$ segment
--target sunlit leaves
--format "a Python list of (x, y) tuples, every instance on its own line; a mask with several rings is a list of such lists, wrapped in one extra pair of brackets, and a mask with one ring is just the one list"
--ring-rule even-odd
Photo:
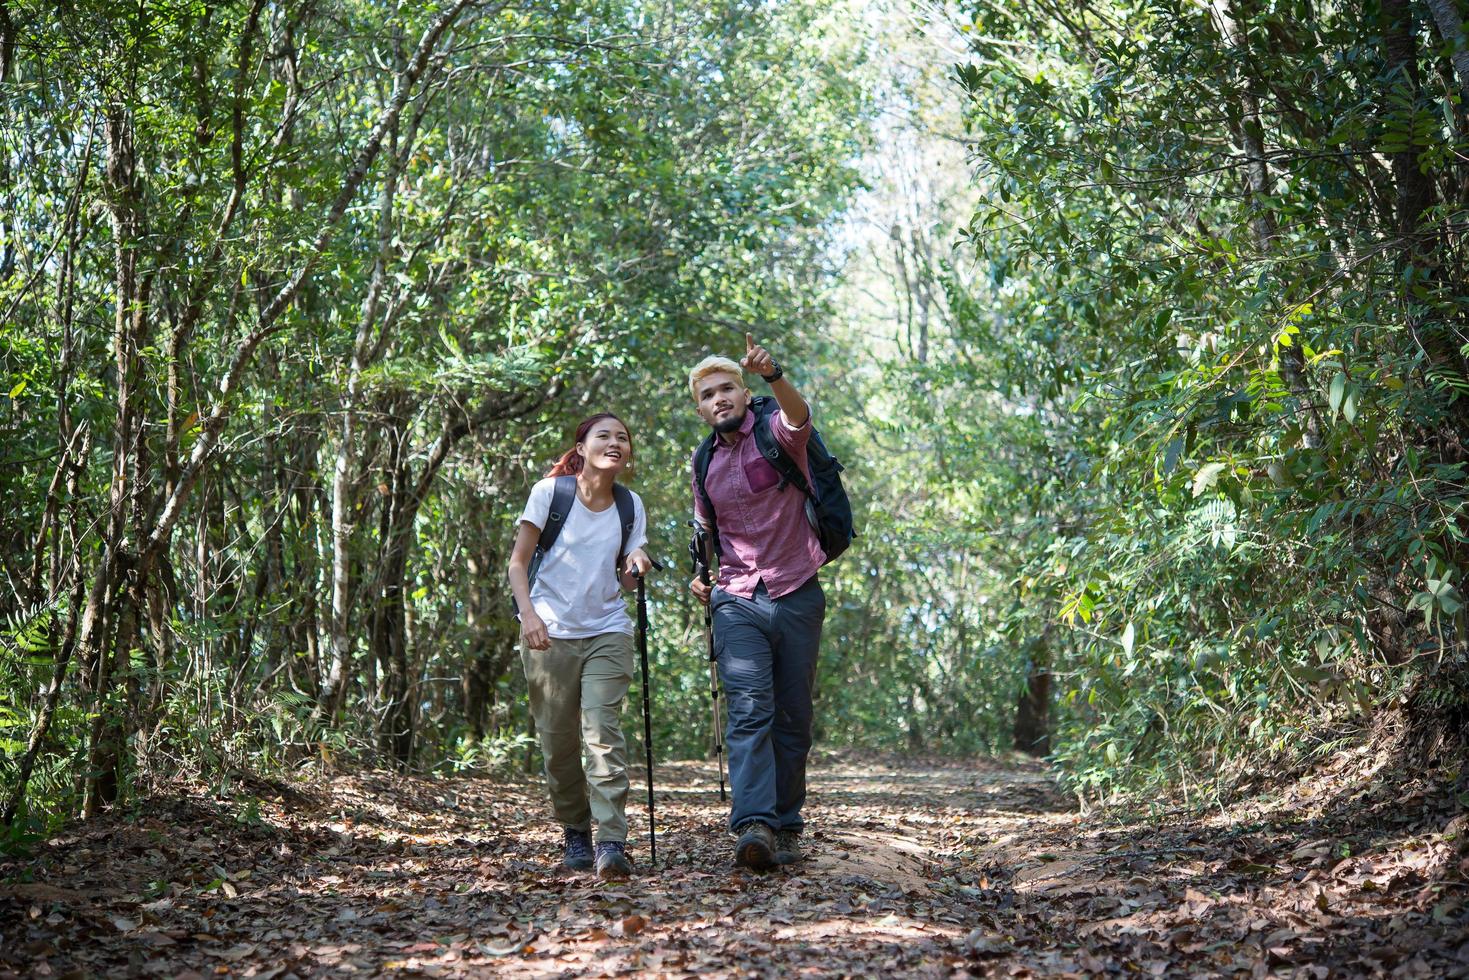
[[(977, 178), (994, 191), (969, 226), (993, 290), (987, 301), (958, 306), (977, 340), (1007, 353), (980, 378), (1038, 408), (1057, 403), (1047, 442), (1075, 450), (1088, 464), (1060, 482), (1058, 498), (1078, 515), (1060, 575), (1078, 680), (1064, 759), (1085, 769), (1092, 758), (1114, 779), (1117, 759), (1102, 746), (1130, 745), (1135, 765), (1166, 746), (1147, 735), (1156, 716), (1171, 718), (1168, 748), (1181, 753), (1224, 737), (1223, 717), (1181, 718), (1190, 688), (1251, 722), (1234, 728), (1258, 745), (1303, 703), (1339, 696), (1344, 710), (1361, 710), (1358, 689), (1342, 687), (1290, 701), (1270, 665), (1300, 662), (1316, 638), (1350, 632), (1358, 641), (1328, 646), (1341, 661), (1364, 655), (1377, 622), (1407, 604), (1439, 622), (1458, 601), (1451, 571), (1419, 578), (1401, 564), (1406, 553), (1440, 553), (1457, 538), (1458, 475), (1439, 480), (1414, 444), (1453, 417), (1459, 372), (1441, 355), (1425, 370), (1420, 334), (1457, 315), (1436, 258), (1402, 259), (1391, 206), (1400, 176), (1353, 163), (1373, 153), (1409, 153), (1440, 180), (1453, 135), (1412, 80), (1380, 58), (1381, 21), (1345, 9), (1289, 25), (1265, 10), (1247, 10), (1241, 45), (1228, 40), (1199, 7), (1158, 9), (1121, 1), (1054, 20), (985, 8), (986, 36), (973, 36), (974, 58), (954, 72), (969, 99)], [(1138, 675), (1103, 637), (1126, 622), (1167, 657), (1158, 670)], [(1266, 185), (1251, 195), (1243, 151), (1246, 138), (1267, 146)], [(1227, 673), (1218, 655), (1178, 657), (1212, 635), (1231, 658)], [(1269, 90), (1276, 100), (1259, 117), (1247, 111), (1243, 93)]]

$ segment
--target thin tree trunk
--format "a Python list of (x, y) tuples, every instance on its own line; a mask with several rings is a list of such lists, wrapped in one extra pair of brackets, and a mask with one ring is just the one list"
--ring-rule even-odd
[(1037, 757), (1047, 755), (1050, 750), (1050, 689), (1051, 685), (1049, 639), (1048, 630), (1032, 642), (1025, 681), (1017, 702), (1012, 734), (1014, 747), (1018, 750)]
[[(1434, 204), (1435, 193), (1432, 181), (1424, 169), (1421, 148), (1412, 141), (1408, 147), (1391, 155), (1391, 165), (1396, 194), (1396, 234), (1399, 240), (1398, 258), (1399, 282), (1411, 278), (1421, 286), (1440, 281), (1441, 242), (1431, 227), (1425, 227), (1424, 216)], [(1389, 75), (1407, 88), (1410, 100), (1423, 99), (1414, 20), (1410, 0), (1383, 0), (1381, 7)], [(1425, 306), (1410, 292), (1402, 298), (1409, 332), (1434, 368), (1460, 376), (1469, 368), (1455, 338), (1441, 318), (1425, 319)], [(1455, 413), (1461, 424), (1465, 410), (1457, 405)]]
[(8, 0), (0, 0), (0, 86), (8, 80), (10, 69), (13, 63), (17, 31), (8, 10)]
[(388, 324), (382, 324), (382, 336), (374, 343), (389, 267), (395, 251), (394, 214), (397, 187), (406, 152), (411, 149), (412, 129), (404, 148), (399, 148), (397, 126), (389, 133), (390, 146), (389, 165), (380, 190), (378, 209), (378, 248), (359, 319), (343, 397), (341, 437), (333, 473), (332, 518), (333, 553), (332, 572), (331, 667), (323, 688), (322, 716), (333, 718), (340, 709), (351, 659), (349, 594), (350, 588), (350, 544), (352, 532), (350, 489), (354, 480), (356, 414), (361, 396), (362, 371), (381, 353), (387, 338)]
[(78, 574), (72, 593), (63, 639), (55, 655), (51, 679), (46, 691), (44, 700), (16, 776), (16, 783), (0, 821), (7, 827), (12, 825), (23, 804), (28, 784), (41, 748), (44, 744), (58, 707), (63, 684), (74, 650), (82, 596), (82, 578)]
[[(146, 277), (139, 278), (138, 261), (142, 235), (139, 208), (139, 181), (131, 109), (120, 102), (109, 106), (105, 117), (107, 203), (113, 228), (115, 305), (114, 346), (116, 379), (113, 460), (103, 562), (96, 579), (109, 594), (120, 583), (118, 614), (111, 620), (130, 643), (126, 598), (137, 570), (127, 534), (137, 526), (136, 517), (128, 509), (139, 501), (137, 458), (141, 433), (140, 337), (146, 323)], [(94, 664), (93, 713), (88, 752), (89, 763), (83, 797), (83, 814), (90, 817), (115, 792), (116, 740), (112, 737), (122, 718), (109, 716), (109, 697), (116, 670), (116, 646), (109, 643), (100, 617), (84, 617), (81, 644), (87, 662)], [(127, 576), (121, 583), (118, 571)]]
[[(1457, 0), (1425, 0), (1438, 28), (1441, 37), (1446, 46), (1461, 88), (1460, 97), (1469, 100), (1469, 40), (1465, 34), (1462, 17), (1459, 12)], [(1382, 5), (1385, 12), (1394, 5), (1390, 0)]]
[[(1277, 252), (1278, 227), (1270, 199), (1275, 191), (1265, 141), (1266, 130), (1260, 107), (1260, 92), (1265, 87), (1248, 46), (1248, 38), (1240, 32), (1239, 0), (1210, 0), (1209, 8), (1223, 43), (1237, 54), (1246, 77), (1235, 93), (1243, 108), (1242, 119), (1234, 134), (1239, 141), (1245, 158), (1243, 172), (1251, 204), (1250, 222), (1257, 248), (1263, 258)], [(1319, 445), (1322, 426), (1306, 374), (1305, 354), (1298, 342), (1280, 350), (1281, 374), (1304, 419), (1302, 440), (1308, 448)]]
[(491, 701), (491, 687), (493, 680), (489, 650), (489, 632), (491, 628), (486, 591), (481, 584), (489, 570), (498, 567), (493, 558), (478, 554), (471, 554), (467, 558), (469, 593), (465, 600), (465, 630), (469, 637), (469, 648), (460, 679), (461, 699), (465, 721), (475, 742), (482, 741), (486, 735)]
[(241, 342), (221, 380), (214, 404), (202, 418), (198, 437), (172, 491), (167, 497), (140, 552), (140, 567), (146, 572), (165, 547), (207, 460), (212, 457), (234, 408), (234, 395), (261, 344), (282, 327), (281, 316), (294, 303), (305, 282), (337, 232), (337, 227), (377, 158), (387, 135), (391, 132), (429, 65), (440, 41), (454, 23), (476, 0), (459, 0), (438, 15), (424, 33), (406, 67), (396, 76), (390, 101), (364, 145), (360, 148), (330, 208), (322, 219), (318, 233), (305, 250), (297, 268), (258, 315), (255, 327)]
[[(64, 681), (73, 657), (81, 611), (84, 576), (79, 563), (81, 556), (73, 555), (72, 594), (62, 641), (55, 655), (51, 681), (47, 688), (42, 705), (17, 774), (15, 786), (0, 822), (7, 826), (12, 825), (23, 804), (29, 780), (56, 713)], [(73, 539), (77, 537), (78, 507), (78, 484), (85, 460), (90, 450), (90, 428), (83, 422), (81, 442), (72, 460), (66, 484), (66, 492), (70, 507), (70, 531)], [(51, 584), (51, 594), (55, 594), (59, 584), (54, 578)]]

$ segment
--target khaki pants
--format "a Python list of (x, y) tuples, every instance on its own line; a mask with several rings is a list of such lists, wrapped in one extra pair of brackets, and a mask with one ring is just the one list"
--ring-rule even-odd
[[(543, 755), (550, 798), (556, 819), (566, 827), (589, 832), (592, 819), (596, 821), (596, 841), (626, 841), (627, 831), (625, 808), (629, 788), (625, 740), (620, 723), (621, 710), (633, 675), (633, 638), (625, 633), (614, 632), (581, 639), (551, 639), (549, 650), (521, 649), (531, 706)], [(583, 766), (583, 745), (587, 761)]]

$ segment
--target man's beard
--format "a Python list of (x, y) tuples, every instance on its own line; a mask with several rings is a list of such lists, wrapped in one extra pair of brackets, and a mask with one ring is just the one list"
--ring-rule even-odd
[(721, 434), (726, 434), (734, 432), (740, 429), (743, 423), (746, 410), (741, 410), (739, 414), (713, 424), (715, 432)]

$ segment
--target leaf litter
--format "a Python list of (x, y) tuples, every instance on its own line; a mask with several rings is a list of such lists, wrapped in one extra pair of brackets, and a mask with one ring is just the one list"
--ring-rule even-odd
[(1179, 808), (1149, 819), (1105, 813), (1082, 816), (1041, 766), (1023, 762), (918, 760), (828, 753), (812, 763), (805, 862), (762, 875), (733, 868), (713, 769), (704, 763), (671, 763), (658, 767), (659, 867), (647, 866), (645, 811), (630, 808), (635, 878), (610, 883), (557, 866), (559, 839), (537, 780), (411, 777), (382, 772), (317, 775), (290, 786), (261, 783), (247, 807), (179, 784), (130, 812), (74, 826), (27, 857), (0, 863), (0, 976), (78, 977), (120, 974), (178, 977), (429, 976), (1096, 976), (1469, 976), (1469, 938), (1465, 911), (1469, 845), (1452, 787), (1322, 780), (1202, 817)]

